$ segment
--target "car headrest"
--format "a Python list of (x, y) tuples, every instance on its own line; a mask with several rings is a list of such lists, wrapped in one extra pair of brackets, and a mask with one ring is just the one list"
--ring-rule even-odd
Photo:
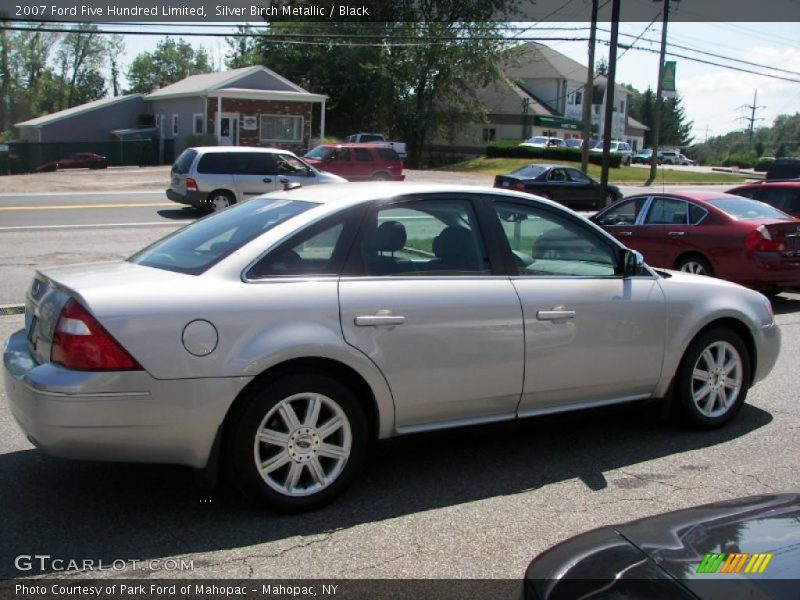
[(432, 249), (434, 253), (439, 259), (450, 260), (461, 258), (470, 254), (474, 254), (472, 235), (466, 228), (458, 226), (448, 226), (433, 240)]
[(405, 227), (397, 221), (385, 221), (377, 228), (373, 237), (372, 245), (374, 249), (380, 252), (395, 252), (400, 250), (405, 246), (407, 239), (407, 235)]

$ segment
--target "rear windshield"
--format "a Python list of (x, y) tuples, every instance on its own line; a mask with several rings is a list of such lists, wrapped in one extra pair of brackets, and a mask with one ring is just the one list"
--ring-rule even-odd
[(158, 241), (129, 258), (129, 262), (146, 266), (193, 275), (200, 274), (236, 250), (277, 225), (316, 206), (315, 203), (294, 200), (256, 199), (200, 220)]
[(520, 168), (512, 172), (511, 175), (519, 178), (534, 179), (546, 171), (547, 169), (544, 167), (536, 165), (529, 165)]
[(787, 214), (765, 203), (745, 198), (717, 198), (707, 201), (712, 205), (721, 210), (733, 218), (746, 220), (751, 219), (782, 219), (791, 218)]
[(193, 149), (185, 149), (180, 155), (172, 166), (172, 172), (179, 174), (187, 174), (193, 161), (197, 155), (197, 151)]
[(304, 157), (306, 158), (323, 161), (329, 157), (333, 151), (331, 147), (317, 146), (305, 154)]
[(527, 143), (542, 144), (546, 144), (548, 140), (548, 138), (539, 136), (535, 136), (527, 140)]

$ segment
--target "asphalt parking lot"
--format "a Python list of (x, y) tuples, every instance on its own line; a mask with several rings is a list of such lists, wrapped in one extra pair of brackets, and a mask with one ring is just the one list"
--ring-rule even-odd
[[(770, 492), (800, 490), (800, 409), (798, 405), (800, 338), (800, 294), (784, 294), (775, 301), (776, 319), (784, 333), (781, 357), (771, 376), (750, 391), (748, 403), (734, 423), (715, 432), (697, 432), (674, 428), (650, 407), (620, 407), (579, 415), (551, 417), (394, 439), (376, 445), (361, 477), (341, 499), (320, 511), (298, 516), (278, 515), (248, 504), (223, 486), (210, 491), (197, 485), (190, 469), (167, 466), (73, 462), (48, 457), (32, 447), (16, 426), (5, 404), (5, 388), (0, 387), (0, 578), (64, 576), (52, 567), (20, 569), (16, 556), (40, 554), (67, 560), (125, 561), (124, 568), (71, 573), (71, 577), (248, 578), (518, 578), (533, 556), (563, 539), (592, 528), (702, 503)], [(104, 254), (117, 238), (122, 246), (145, 243), (167, 231), (141, 228), (121, 232), (99, 230), (78, 234), (47, 234), (25, 237), (18, 233), (0, 233), (6, 257), (0, 272), (32, 273), (43, 253), (70, 250), (77, 260)], [(22, 315), (0, 316), (0, 340), (22, 326)], [(159, 570), (167, 558), (190, 560), (192, 570)], [(27, 254), (17, 249), (30, 243)]]

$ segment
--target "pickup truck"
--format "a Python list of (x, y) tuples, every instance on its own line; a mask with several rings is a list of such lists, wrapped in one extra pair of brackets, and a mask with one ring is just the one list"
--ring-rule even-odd
[(374, 133), (357, 133), (355, 134), (349, 135), (344, 139), (348, 143), (370, 143), (386, 145), (394, 150), (402, 158), (406, 158), (406, 144), (402, 142), (395, 142), (387, 141), (382, 134)]

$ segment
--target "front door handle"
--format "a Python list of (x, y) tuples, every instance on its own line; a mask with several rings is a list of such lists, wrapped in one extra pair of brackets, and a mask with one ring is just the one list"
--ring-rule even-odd
[(537, 311), (536, 316), (539, 321), (556, 321), (560, 320), (571, 319), (576, 316), (576, 311), (567, 309), (563, 306), (556, 306), (551, 310), (543, 310)]
[(405, 321), (405, 316), (378, 313), (374, 315), (364, 315), (355, 317), (354, 322), (356, 326), (394, 326), (403, 324)]
[(631, 231), (618, 231), (620, 232), (615, 232), (617, 236), (624, 237), (628, 237), (632, 236), (633, 232)]
[(271, 183), (272, 181), (272, 179), (267, 177), (263, 179), (264, 184), (265, 183)]
[(672, 232), (668, 232), (668, 236), (673, 237), (677, 237), (684, 236), (685, 234), (685, 232), (681, 231), (670, 231)]

